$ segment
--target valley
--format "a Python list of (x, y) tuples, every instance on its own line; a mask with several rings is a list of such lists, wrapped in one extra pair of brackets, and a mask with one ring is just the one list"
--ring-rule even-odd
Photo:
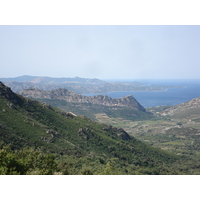
[[(163, 111), (162, 110), (159, 114), (158, 109), (160, 108), (148, 108), (147, 110), (154, 113), (154, 118), (146, 120), (126, 120), (122, 118), (111, 118), (104, 114), (98, 114), (97, 117), (98, 120), (103, 123), (108, 123), (112, 125), (117, 127), (121, 127), (131, 135), (132, 135), (138, 139), (147, 143), (151, 145), (179, 155), (199, 155), (200, 133), (200, 114), (197, 114), (199, 106), (199, 104), (193, 104), (193, 102), (196, 102), (200, 99), (194, 99), (186, 103), (172, 107)], [(190, 104), (190, 109), (187, 105), (187, 116), (183, 106)], [(176, 109), (173, 116), (172, 117), (172, 112)], [(165, 113), (171, 113), (168, 115)]]
[[(0, 135), (1, 139), (0, 142), (1, 148), (0, 155), (5, 164), (0, 167), (0, 173), (21, 174), (56, 174), (54, 173), (63, 174), (200, 174), (200, 99), (196, 98), (182, 104), (174, 106), (162, 106), (145, 108), (132, 96), (128, 96), (116, 99), (105, 95), (87, 96), (82, 95), (64, 88), (49, 90), (43, 90), (35, 87), (27, 88), (17, 93), (15, 93), (8, 87), (1, 83), (0, 88)], [(21, 155), (28, 156), (33, 156), (32, 164), (28, 171), (21, 171), (16, 168), (12, 171), (9, 167), (7, 163), (10, 157), (14, 158), (16, 163), (26, 168), (28, 163), (22, 164), (23, 159)], [(36, 166), (35, 163), (40, 159), (40, 155), (47, 159), (51, 157), (52, 161), (49, 168), (44, 172), (41, 165)]]

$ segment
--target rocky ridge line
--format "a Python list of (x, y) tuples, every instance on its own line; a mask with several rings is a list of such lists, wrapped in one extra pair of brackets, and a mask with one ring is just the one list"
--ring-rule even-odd
[(111, 106), (126, 107), (136, 108), (142, 111), (146, 111), (144, 107), (138, 103), (136, 99), (131, 95), (126, 96), (118, 99), (112, 98), (105, 95), (88, 96), (84, 96), (71, 91), (63, 88), (49, 91), (45, 91), (35, 88), (29, 88), (19, 92), (19, 94), (25, 97), (36, 99), (55, 99), (64, 100), (71, 103), (89, 103), (107, 106)]
[(179, 112), (182, 112), (188, 110), (195, 109), (197, 109), (195, 110), (200, 109), (200, 97), (198, 97), (184, 103), (173, 106), (168, 109), (164, 110), (161, 114), (162, 116), (173, 115)]

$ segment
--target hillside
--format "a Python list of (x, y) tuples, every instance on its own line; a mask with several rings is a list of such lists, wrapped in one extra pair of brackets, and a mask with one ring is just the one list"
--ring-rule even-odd
[(61, 111), (46, 104), (31, 100), (23, 97), (12, 92), (11, 89), (0, 83), (0, 139), (1, 146), (3, 145), (10, 144), (12, 149), (20, 150), (26, 147), (31, 147), (47, 153), (52, 153), (60, 159), (73, 159), (75, 163), (80, 162), (76, 165), (77, 170), (82, 169), (83, 165), (88, 166), (93, 166), (92, 173), (101, 173), (102, 169), (108, 167), (108, 162), (115, 166), (115, 173), (120, 174), (157, 174), (178, 173), (178, 172), (168, 168), (168, 164), (177, 161), (178, 157), (157, 149), (151, 147), (143, 143), (126, 133), (123, 129), (113, 127), (109, 125), (102, 124), (92, 121), (88, 118), (75, 116), (74, 114)]
[(154, 113), (155, 118), (150, 119), (141, 121), (129, 120), (120, 120), (116, 118), (107, 118), (100, 116), (104, 124), (105, 120), (109, 123), (117, 127), (123, 127), (125, 131), (137, 138), (150, 144), (151, 145), (179, 155), (187, 155), (187, 159), (189, 160), (193, 157), (195, 157), (195, 163), (199, 165), (200, 163), (199, 157), (200, 153), (200, 98), (196, 98), (187, 102), (174, 106), (162, 106), (153, 108), (147, 108), (150, 112)]
[(170, 108), (165, 110), (162, 112), (161, 113), (162, 116), (170, 116), (174, 118), (188, 117), (192, 115), (199, 115), (200, 111), (200, 97), (193, 99), (187, 102), (174, 106), (170, 107)]
[(152, 114), (146, 111), (144, 107), (138, 103), (136, 99), (131, 95), (121, 98), (117, 99), (109, 97), (104, 95), (90, 96), (84, 96), (63, 88), (49, 91), (45, 91), (34, 88), (29, 88), (19, 92), (20, 95), (43, 102), (47, 103), (58, 108), (68, 112), (72, 112), (78, 115), (84, 115), (94, 120), (97, 120), (96, 115), (103, 113), (110, 117), (120, 117), (126, 119), (148, 119), (152, 117)]
[(173, 86), (152, 85), (144, 84), (146, 83), (134, 82), (121, 82), (105, 81), (97, 79), (82, 78), (78, 77), (72, 78), (54, 78), (50, 77), (32, 76), (20, 76), (22, 77), (10, 78), (0, 78), (1, 81), (8, 86), (15, 92), (18, 92), (24, 89), (32, 87), (36, 87), (42, 90), (52, 90), (61, 88), (65, 88), (74, 92), (81, 94), (97, 94), (109, 92), (128, 91), (162, 91), (166, 90), (171, 87), (175, 87)]
[(19, 92), (20, 95), (31, 98), (38, 99), (51, 99), (49, 100), (55, 99), (64, 100), (68, 102), (79, 103), (88, 103), (102, 105), (110, 106), (125, 107), (133, 107), (138, 109), (142, 111), (146, 111), (145, 110), (131, 95), (119, 99), (115, 99), (104, 95), (90, 96), (86, 96), (80, 95), (66, 89), (60, 89), (49, 91), (43, 91), (36, 88), (29, 88)]
[[(200, 116), (199, 107), (200, 105), (199, 98), (197, 98), (192, 100), (176, 106), (164, 106), (148, 108), (148, 111), (154, 113), (154, 118), (145, 120), (125, 120), (121, 118), (114, 118), (103, 115), (98, 114), (98, 119), (103, 123), (111, 124), (116, 127), (121, 127), (128, 133), (138, 139), (154, 147), (156, 147), (172, 153), (177, 155), (184, 156), (184, 163), (177, 166), (177, 170), (179, 167), (183, 171), (188, 170), (187, 174), (200, 174)], [(165, 115), (162, 114), (165, 113)]]

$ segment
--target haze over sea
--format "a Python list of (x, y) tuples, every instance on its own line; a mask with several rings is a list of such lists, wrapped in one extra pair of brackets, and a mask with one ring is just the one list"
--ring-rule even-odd
[(157, 92), (151, 91), (123, 92), (113, 92), (103, 94), (113, 98), (120, 98), (129, 95), (133, 95), (133, 96), (142, 106), (147, 107), (153, 107), (165, 105), (175, 105), (183, 103), (188, 101), (194, 98), (200, 97), (200, 79), (189, 79), (182, 80), (178, 79), (174, 80), (165, 80), (167, 79), (159, 80), (143, 80), (139, 79), (141, 80), (114, 80), (112, 81), (125, 82), (140, 82), (145, 83), (151, 85), (155, 85), (176, 86), (180, 86), (176, 88), (170, 88), (166, 91), (161, 91)]

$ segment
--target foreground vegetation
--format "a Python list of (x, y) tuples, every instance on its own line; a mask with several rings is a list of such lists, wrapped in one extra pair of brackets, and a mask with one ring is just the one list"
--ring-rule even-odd
[(78, 158), (75, 156), (64, 155), (60, 155), (45, 153), (40, 150), (35, 150), (32, 148), (26, 148), (19, 150), (13, 150), (8, 146), (4, 146), (0, 151), (0, 174), (3, 175), (121, 175), (125, 174), (134, 175), (140, 175), (144, 174), (153, 175), (159, 175), (166, 174), (170, 175), (199, 174), (200, 172), (200, 164), (194, 163), (194, 160), (191, 159), (184, 162), (180, 160), (171, 164), (158, 164), (157, 162), (157, 166), (143, 166), (131, 164), (127, 162), (121, 162), (118, 158), (105, 159), (105, 157), (96, 156), (91, 154), (90, 156), (85, 156)]

